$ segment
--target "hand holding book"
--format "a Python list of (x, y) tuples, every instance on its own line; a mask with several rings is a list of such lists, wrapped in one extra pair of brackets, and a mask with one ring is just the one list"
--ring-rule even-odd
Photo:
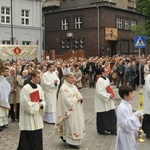
[(113, 90), (109, 84), (106, 88), (106, 90), (110, 95), (111, 93), (111, 98), (115, 98), (115, 94)]
[(31, 93), (30, 92), (30, 96), (31, 102), (39, 102), (40, 100), (39, 91), (37, 91), (39, 90), (35, 91)]

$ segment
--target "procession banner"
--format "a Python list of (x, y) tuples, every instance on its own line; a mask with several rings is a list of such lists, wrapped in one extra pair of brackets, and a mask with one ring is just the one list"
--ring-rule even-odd
[(16, 56), (17, 54), (17, 57), (22, 58), (20, 57), (33, 58), (37, 58), (37, 56), (38, 46), (36, 45), (0, 45), (0, 58), (9, 58), (11, 56)]

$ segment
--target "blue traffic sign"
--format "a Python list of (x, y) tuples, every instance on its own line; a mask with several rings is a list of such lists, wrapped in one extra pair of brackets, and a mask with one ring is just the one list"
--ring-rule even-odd
[(134, 36), (134, 44), (135, 48), (145, 48), (146, 46), (146, 37), (144, 36)]

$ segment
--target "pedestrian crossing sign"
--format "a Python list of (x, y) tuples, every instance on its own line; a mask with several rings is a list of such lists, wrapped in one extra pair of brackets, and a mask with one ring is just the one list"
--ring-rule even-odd
[(135, 48), (145, 48), (146, 46), (146, 40), (145, 36), (134, 36), (134, 42)]

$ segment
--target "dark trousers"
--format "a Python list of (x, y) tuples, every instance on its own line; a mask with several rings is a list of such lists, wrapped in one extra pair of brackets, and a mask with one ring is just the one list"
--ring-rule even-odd
[(14, 109), (14, 104), (10, 104), (10, 112), (9, 113), (12, 120), (16, 120), (15, 119), (19, 120), (19, 115), (20, 107), (20, 103), (17, 103), (16, 106), (16, 113)]
[(97, 124), (96, 122), (97, 126), (97, 133), (104, 133), (106, 131), (113, 133), (116, 133), (117, 129), (116, 128), (117, 117), (116, 116), (115, 110), (114, 109), (106, 112), (97, 112)]
[(131, 79), (130, 83), (131, 87), (135, 90), (136, 89), (136, 85), (135, 78), (133, 77), (131, 77)]
[(118, 76), (117, 88), (118, 88), (121, 81), (121, 85), (123, 85), (124, 79), (124, 77), (122, 76)]
[(94, 86), (94, 75), (91, 71), (89, 74), (89, 88), (95, 87)]

